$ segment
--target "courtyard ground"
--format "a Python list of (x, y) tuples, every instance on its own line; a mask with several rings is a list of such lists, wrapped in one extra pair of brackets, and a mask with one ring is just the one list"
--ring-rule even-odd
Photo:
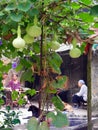
[[(27, 117), (31, 117), (32, 116), (32, 112), (28, 111), (28, 109), (29, 105), (24, 106), (26, 107), (20, 107), (19, 109), (15, 108), (13, 109), (17, 112), (20, 111), (21, 112), (21, 116), (19, 117), (21, 122), (21, 125), (16, 125), (14, 128), (14, 130), (27, 130), (26, 127), (26, 125), (29, 119), (27, 119)], [(73, 109), (73, 111), (72, 112), (68, 112), (64, 111), (64, 114), (65, 112), (68, 116), (69, 117), (76, 117), (77, 119), (77, 117), (81, 118), (79, 117), (83, 118), (87, 118), (87, 110), (85, 109)], [(94, 126), (94, 129), (92, 130), (98, 130), (98, 126), (97, 128), (98, 124), (97, 126), (98, 123), (96, 122)], [(3, 118), (0, 114), (0, 120), (1, 122)], [(53, 105), (50, 109), (51, 110), (55, 109), (54, 108)], [(5, 107), (2, 107), (1, 110), (5, 110)], [(34, 103), (32, 104), (38, 106), (38, 104), (36, 103)], [(95, 116), (96, 114), (97, 113), (92, 114)]]

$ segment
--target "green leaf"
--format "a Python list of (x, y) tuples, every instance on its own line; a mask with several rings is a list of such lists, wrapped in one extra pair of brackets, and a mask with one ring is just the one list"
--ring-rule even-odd
[(60, 77), (53, 81), (53, 83), (51, 85), (55, 88), (64, 88), (64, 85), (66, 81), (66, 76), (60, 76)]
[(0, 12), (0, 16), (1, 18), (4, 14), (1, 10)]
[(20, 93), (19, 96), (19, 98), (24, 98), (25, 94), (26, 93)]
[(57, 127), (61, 128), (69, 125), (68, 119), (66, 115), (67, 114), (64, 114), (59, 111), (57, 111), (57, 114), (52, 122), (55, 127)]
[(40, 53), (40, 44), (38, 42), (34, 42), (33, 45), (33, 50), (36, 54), (39, 53)]
[(53, 112), (49, 112), (47, 115), (47, 118), (51, 118), (52, 120), (52, 124), (56, 127), (57, 127), (61, 128), (69, 125), (68, 119), (65, 113), (64, 115), (62, 112), (58, 111), (57, 110), (55, 115)]
[(11, 109), (11, 107), (10, 106), (6, 106), (6, 110), (9, 112)]
[(91, 8), (90, 12), (91, 14), (92, 15), (98, 16), (98, 5), (96, 5), (92, 7)]
[(32, 66), (32, 62), (30, 62), (30, 61), (25, 59), (21, 59), (20, 62), (21, 64), (27, 68), (28, 68)]
[(30, 68), (24, 72), (21, 77), (21, 81), (30, 81), (34, 80), (32, 76), (33, 75), (32, 72), (31, 68)]
[(78, 15), (80, 18), (81, 19), (85, 22), (93, 22), (94, 17), (92, 16), (88, 13), (84, 12), (85, 13), (81, 13)]
[(10, 116), (14, 117), (16, 113), (14, 112), (16, 111), (13, 111), (9, 113), (9, 117)]
[(4, 104), (4, 100), (2, 99), (0, 99), (0, 106)]
[(86, 46), (86, 43), (81, 43), (83, 44), (79, 47), (78, 47), (81, 51), (82, 55), (83, 54)]
[(55, 107), (62, 111), (63, 109), (64, 111), (64, 104), (63, 104), (61, 99), (59, 98), (61, 97), (55, 96), (52, 98), (52, 101)]
[(55, 64), (59, 67), (61, 66), (61, 64), (63, 61), (60, 55), (59, 54), (54, 52), (53, 54), (52, 52), (51, 58), (53, 58)]
[(31, 17), (32, 17), (39, 14), (39, 10), (35, 8), (31, 9), (26, 13)]
[(41, 123), (41, 125), (39, 125), (38, 130), (49, 130), (49, 128), (47, 124), (48, 123), (44, 121), (44, 122)]
[(23, 68), (23, 66), (20, 62), (15, 69), (17, 72), (22, 70)]
[(4, 72), (8, 72), (10, 68), (11, 70), (12, 66), (10, 62), (9, 64), (5, 65), (3, 65), (0, 69), (0, 71)]
[(38, 126), (38, 120), (37, 122), (36, 118), (32, 117), (34, 118), (30, 118), (32, 119), (28, 120), (27, 127), (28, 130), (37, 130)]
[(11, 19), (16, 22), (20, 22), (23, 16), (21, 13), (11, 13), (10, 16)]
[(21, 106), (27, 102), (24, 100), (26, 99), (22, 98), (18, 100), (18, 104)]
[(10, 3), (6, 6), (5, 11), (15, 10), (16, 8), (16, 7), (14, 3)]
[(36, 94), (36, 90), (34, 89), (29, 89), (31, 90), (27, 90), (26, 93), (27, 94), (31, 95), (32, 96)]
[(2, 33), (4, 33), (8, 32), (9, 28), (9, 26), (7, 25), (3, 26), (5, 25), (2, 25)]
[(61, 70), (60, 69), (57, 65), (57, 64), (54, 63), (54, 60), (53, 62), (51, 58), (49, 59), (47, 60), (49, 60), (49, 64), (51, 68), (52, 68), (55, 73), (61, 74)]
[(29, 0), (32, 2), (36, 2), (38, 0)]
[(24, 12), (27, 12), (31, 7), (31, 3), (29, 1), (27, 2), (28, 1), (19, 3), (18, 8), (18, 10), (20, 10)]
[(60, 55), (56, 53), (52, 53), (51, 55), (47, 57), (47, 60), (50, 67), (52, 67), (52, 68), (56, 73), (60, 74), (61, 73), (60, 68), (61, 62), (62, 64), (62, 59)]
[(73, 9), (77, 10), (82, 7), (79, 5), (81, 4), (79, 4), (76, 2), (72, 2), (71, 5)]
[(90, 5), (92, 2), (92, 0), (80, 0), (81, 2), (87, 5)]
[(49, 112), (46, 116), (48, 117), (46, 118), (50, 118), (55, 119), (55, 114), (53, 112)]
[(53, 94), (57, 93), (57, 89), (49, 87), (46, 89), (47, 94), (48, 93), (52, 93)]
[(94, 26), (96, 28), (98, 28), (98, 23), (95, 23)]
[(20, 124), (21, 123), (19, 119), (13, 119), (12, 122), (12, 124), (17, 125), (15, 124)]
[(1, 60), (0, 63), (0, 69), (3, 65), (3, 62)]
[(18, 92), (16, 91), (12, 91), (11, 96), (12, 96), (12, 100), (16, 100), (18, 97)]

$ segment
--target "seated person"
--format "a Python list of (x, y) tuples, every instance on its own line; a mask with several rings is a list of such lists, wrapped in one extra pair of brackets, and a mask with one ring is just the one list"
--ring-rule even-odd
[(73, 102), (75, 107), (80, 107), (81, 103), (83, 103), (87, 102), (87, 86), (85, 84), (84, 80), (79, 80), (78, 83), (78, 87), (80, 87), (80, 91), (75, 94), (72, 99), (72, 103)]
[(6, 105), (11, 105), (9, 106), (13, 107), (14, 100), (13, 102), (12, 99), (11, 95), (12, 91), (15, 91), (13, 90), (19, 91), (21, 86), (20, 81), (18, 79), (18, 75), (16, 74), (14, 74), (13, 73), (12, 78), (9, 82), (6, 88)]
[(2, 98), (4, 101), (5, 104), (6, 100), (6, 87), (7, 87), (9, 82), (9, 78), (8, 73), (3, 73), (2, 78), (2, 83), (3, 87), (2, 94), (3, 92)]
[(13, 73), (12, 78), (9, 82), (8, 86), (9, 90), (13, 91), (14, 90), (20, 91), (19, 90), (21, 86), (21, 85), (18, 79), (18, 75), (16, 74), (14, 74)]
[(9, 81), (9, 78), (7, 73), (3, 73), (2, 78), (2, 83), (5, 90), (7, 86)]

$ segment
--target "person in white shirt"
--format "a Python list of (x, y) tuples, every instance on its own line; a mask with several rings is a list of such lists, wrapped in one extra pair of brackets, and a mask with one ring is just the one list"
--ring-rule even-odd
[(87, 101), (87, 86), (85, 84), (84, 80), (79, 80), (78, 83), (79, 88), (80, 86), (80, 91), (75, 94), (72, 99), (72, 101), (74, 104), (74, 106), (80, 107), (81, 103), (86, 103)]

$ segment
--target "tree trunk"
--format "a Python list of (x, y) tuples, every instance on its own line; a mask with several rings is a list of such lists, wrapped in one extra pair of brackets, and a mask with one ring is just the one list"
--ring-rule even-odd
[(92, 117), (92, 106), (91, 101), (92, 95), (91, 91), (92, 93), (91, 89), (92, 91), (91, 82), (91, 54), (92, 56), (91, 52), (91, 48), (88, 55), (88, 59), (87, 70), (87, 75), (88, 89), (88, 101), (87, 105), (88, 103), (87, 107), (87, 111), (88, 125), (88, 130), (92, 130), (92, 119), (91, 121)]

